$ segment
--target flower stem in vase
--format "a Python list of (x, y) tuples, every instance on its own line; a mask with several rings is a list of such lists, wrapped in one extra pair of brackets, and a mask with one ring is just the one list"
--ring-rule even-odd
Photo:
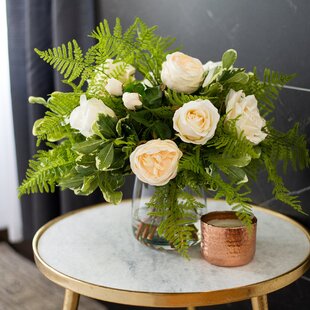
[(159, 249), (176, 250), (181, 253), (190, 246), (196, 244), (199, 240), (197, 227), (195, 225), (199, 218), (199, 209), (205, 205), (196, 201), (190, 193), (178, 186), (177, 180), (170, 181), (167, 185), (155, 187), (145, 184), (136, 180), (136, 191), (141, 195), (148, 194), (148, 198), (142, 197), (139, 199), (135, 198), (133, 202), (134, 211), (133, 212), (133, 228), (136, 239), (148, 246)]

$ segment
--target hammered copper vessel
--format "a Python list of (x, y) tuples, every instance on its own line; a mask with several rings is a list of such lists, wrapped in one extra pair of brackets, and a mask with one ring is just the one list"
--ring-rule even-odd
[(216, 212), (211, 212), (202, 216), (201, 221), (201, 231), (202, 235), (201, 246), (201, 251), (203, 258), (207, 260), (210, 263), (219, 266), (231, 267), (244, 265), (250, 262), (254, 257), (256, 245), (256, 232), (257, 220), (255, 216), (253, 216), (251, 229), (241, 224), (233, 227), (226, 227), (216, 226), (208, 222), (213, 220), (234, 219), (238, 219), (237, 215), (232, 211), (220, 211)]

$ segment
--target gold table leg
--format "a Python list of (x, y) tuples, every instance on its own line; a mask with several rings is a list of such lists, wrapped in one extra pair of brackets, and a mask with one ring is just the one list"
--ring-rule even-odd
[(251, 298), (252, 306), (252, 310), (268, 310), (268, 304), (267, 295), (261, 295), (263, 296), (253, 297)]
[(78, 308), (79, 300), (80, 296), (79, 294), (72, 291), (68, 289), (66, 289), (65, 292), (64, 302), (63, 306), (63, 310), (77, 310)]
[(195, 307), (187, 307), (187, 310), (195, 310)]

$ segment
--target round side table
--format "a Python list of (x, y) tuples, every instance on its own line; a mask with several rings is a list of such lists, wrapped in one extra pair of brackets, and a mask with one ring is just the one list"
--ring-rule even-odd
[[(308, 232), (296, 222), (281, 214), (254, 206), (254, 212), (258, 220), (257, 243), (256, 253), (252, 262), (245, 266), (230, 268), (213, 266), (201, 258), (199, 245), (190, 250), (190, 262), (173, 252), (153, 250), (136, 241), (132, 234), (130, 221), (131, 201), (126, 201), (117, 206), (100, 205), (72, 212), (53, 220), (42, 227), (36, 234), (33, 241), (33, 247), (36, 264), (41, 272), (50, 280), (65, 288), (64, 309), (70, 310), (77, 309), (80, 294), (100, 300), (130, 305), (154, 307), (186, 307), (193, 310), (195, 306), (203, 306), (227, 303), (251, 299), (253, 309), (267, 309), (267, 294), (286, 286), (299, 278), (310, 266), (310, 237)], [(224, 201), (211, 200), (208, 205), (210, 210), (227, 208)]]

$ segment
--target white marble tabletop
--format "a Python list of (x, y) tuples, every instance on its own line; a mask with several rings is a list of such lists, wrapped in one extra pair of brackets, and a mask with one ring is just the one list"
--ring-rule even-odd
[[(229, 268), (213, 266), (201, 258), (199, 245), (190, 250), (191, 261), (187, 261), (174, 252), (160, 251), (149, 248), (139, 243), (133, 236), (131, 229), (130, 202), (126, 201), (117, 206), (100, 206), (87, 209), (64, 218), (49, 227), (41, 236), (38, 242), (38, 253), (42, 260), (54, 269), (73, 278), (96, 285), (117, 289), (141, 292), (166, 293), (181, 293), (206, 292), (241, 287), (272, 279), (288, 272), (303, 262), (309, 255), (310, 247), (308, 238), (300, 228), (284, 218), (278, 217), (271, 213), (267, 213), (259, 209), (255, 209), (255, 214), (258, 219), (257, 242), (256, 254), (253, 261), (246, 266)], [(210, 200), (208, 204), (209, 211), (227, 208), (223, 202)]]

